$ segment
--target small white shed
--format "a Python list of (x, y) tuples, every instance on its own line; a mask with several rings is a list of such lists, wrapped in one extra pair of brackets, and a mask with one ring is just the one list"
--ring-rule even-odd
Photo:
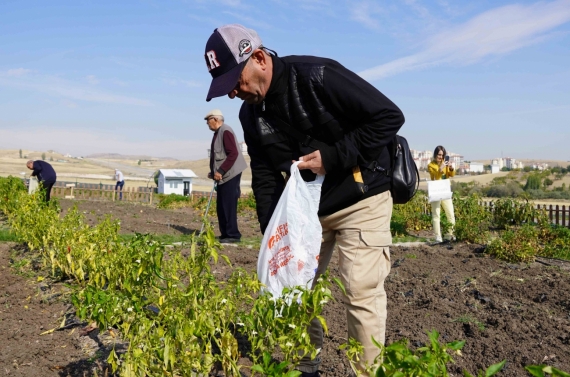
[(187, 196), (192, 192), (192, 179), (198, 177), (191, 169), (160, 169), (158, 179), (158, 193), (165, 194), (177, 194)]
[(500, 172), (500, 166), (497, 164), (492, 164), (491, 167), (491, 174), (495, 174)]

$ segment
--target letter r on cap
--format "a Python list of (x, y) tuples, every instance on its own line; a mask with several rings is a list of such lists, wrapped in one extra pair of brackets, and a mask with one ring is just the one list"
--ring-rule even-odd
[(206, 53), (208, 69), (211, 70), (216, 68), (220, 66), (220, 65), (217, 59), (216, 54), (214, 50), (211, 50)]

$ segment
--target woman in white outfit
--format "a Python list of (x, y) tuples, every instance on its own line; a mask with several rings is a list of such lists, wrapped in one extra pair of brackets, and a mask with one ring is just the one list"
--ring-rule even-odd
[[(455, 239), (453, 232), (453, 227), (455, 223), (454, 211), (452, 199), (445, 199), (447, 200), (436, 201), (431, 203), (432, 211), (432, 223), (436, 242), (442, 242), (442, 238), (440, 224), (440, 218), (441, 206), (444, 209), (447, 219), (452, 225), (448, 231), (446, 237), (452, 240)], [(444, 146), (437, 146), (434, 151), (433, 158), (428, 167), (431, 180), (447, 179), (454, 176), (456, 171), (454, 165), (445, 160), (446, 152)]]

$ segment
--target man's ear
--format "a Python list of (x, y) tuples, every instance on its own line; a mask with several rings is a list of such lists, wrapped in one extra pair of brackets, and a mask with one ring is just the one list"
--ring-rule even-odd
[(255, 49), (252, 54), (250, 58), (254, 60), (254, 62), (258, 64), (260, 68), (265, 69), (267, 66), (267, 56), (262, 49)]

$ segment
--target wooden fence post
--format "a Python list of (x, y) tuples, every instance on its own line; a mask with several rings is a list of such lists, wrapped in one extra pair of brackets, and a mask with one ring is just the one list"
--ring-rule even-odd
[(556, 215), (555, 213), (556, 221), (556, 225), (560, 225), (559, 218), (559, 205), (556, 205)]

